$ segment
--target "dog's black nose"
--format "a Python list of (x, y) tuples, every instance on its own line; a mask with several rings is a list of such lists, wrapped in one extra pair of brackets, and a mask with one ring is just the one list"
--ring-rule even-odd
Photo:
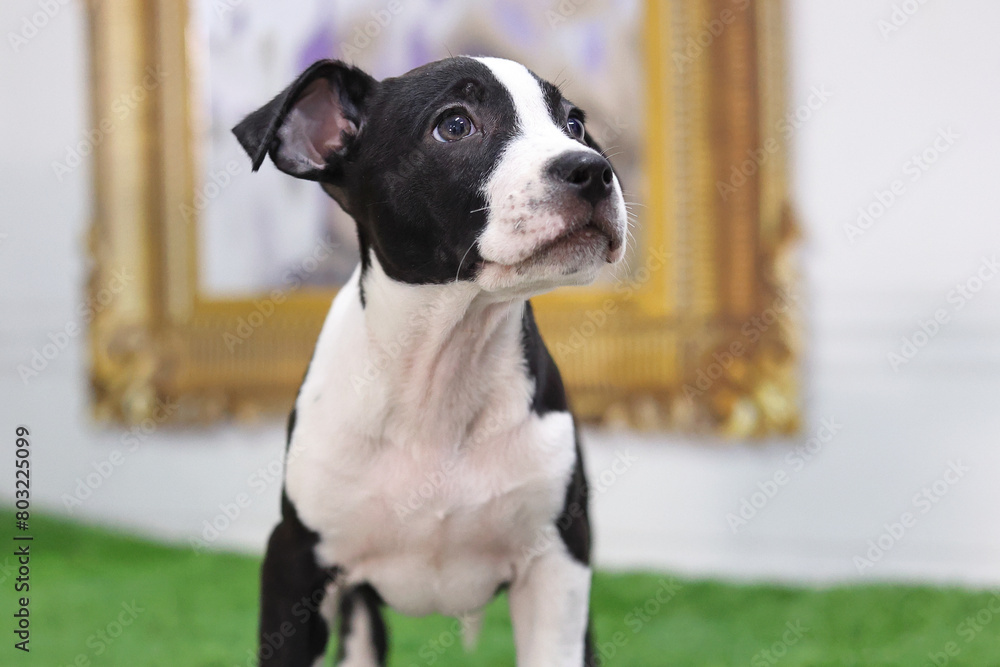
[(576, 151), (555, 158), (549, 168), (550, 175), (559, 183), (563, 183), (576, 190), (581, 197), (592, 204), (598, 203), (612, 192), (613, 172), (610, 163), (601, 155), (591, 152)]

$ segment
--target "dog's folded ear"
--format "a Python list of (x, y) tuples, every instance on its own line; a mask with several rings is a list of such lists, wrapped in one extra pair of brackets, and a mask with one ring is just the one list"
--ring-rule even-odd
[(252, 160), (254, 171), (258, 170), (267, 154), (281, 171), (299, 178), (321, 181), (335, 180), (342, 168), (342, 159), (348, 154), (352, 142), (363, 127), (367, 100), (377, 82), (362, 70), (335, 60), (321, 60), (310, 66), (294, 82), (267, 104), (250, 114), (233, 128), (233, 132)]

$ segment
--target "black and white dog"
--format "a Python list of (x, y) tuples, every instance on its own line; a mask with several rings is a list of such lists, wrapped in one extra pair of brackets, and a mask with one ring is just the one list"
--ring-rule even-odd
[(589, 637), (590, 543), (587, 489), (576, 431), (558, 371), (538, 333), (528, 298), (556, 287), (591, 282), (601, 268), (622, 258), (628, 216), (617, 176), (584, 128), (584, 113), (524, 66), (503, 59), (455, 57), (425, 65), (400, 77), (377, 81), (359, 69), (334, 61), (318, 61), (274, 99), (233, 128), (257, 169), (268, 154), (281, 172), (318, 182), (357, 222), (361, 264), (334, 300), (290, 418), (281, 521), (271, 536), (262, 569), (259, 664), (292, 667), (321, 664), (334, 617), (339, 617), (340, 665), (385, 665), (387, 640), (380, 608), (384, 603), (406, 614), (443, 613), (475, 625), (478, 611), (501, 590), (508, 590), (518, 665), (528, 667), (578, 666), (595, 663)]

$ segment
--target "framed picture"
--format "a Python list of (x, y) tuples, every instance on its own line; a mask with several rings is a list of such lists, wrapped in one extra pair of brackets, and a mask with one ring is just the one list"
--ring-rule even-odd
[(798, 424), (796, 297), (791, 251), (795, 235), (787, 201), (781, 2), (777, 0), (552, 0), (539, 3), (528, 0), (357, 0), (353, 2), (233, 0), (89, 0), (93, 117), (112, 126), (94, 149), (96, 205), (91, 237), (92, 286), (122, 268), (136, 275), (136, 288), (98, 312), (91, 325), (92, 381), (97, 417), (138, 423), (170, 404), (171, 419), (187, 422), (259, 415), (289, 409), (331, 300), (353, 269), (357, 255), (353, 222), (314, 184), (285, 177), (268, 164), (255, 175), (229, 129), (320, 57), (351, 61), (381, 79), (451, 54), (494, 55), (522, 61), (589, 112), (588, 130), (607, 151), (621, 177), (632, 214), (632, 247), (629, 259), (589, 287), (560, 290), (534, 300), (540, 327), (564, 375), (576, 412), (587, 420), (745, 435), (792, 431)]

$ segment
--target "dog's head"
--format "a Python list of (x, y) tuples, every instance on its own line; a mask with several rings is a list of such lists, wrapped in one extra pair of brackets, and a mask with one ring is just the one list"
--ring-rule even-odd
[(267, 153), (279, 169), (295, 177), (317, 181), (357, 221), (363, 265), (371, 261), (370, 252), (391, 278), (412, 283), (444, 283), (458, 280), (471, 281), (499, 296), (529, 296), (560, 285), (590, 283), (604, 264), (618, 261), (624, 253), (627, 218), (621, 188), (612, 166), (586, 131), (583, 111), (563, 97), (559, 89), (513, 61), (491, 58), (457, 57), (431, 63), (399, 77), (377, 81), (360, 70), (337, 61), (318, 61), (277, 97), (236, 126), (234, 132), (258, 169)]

